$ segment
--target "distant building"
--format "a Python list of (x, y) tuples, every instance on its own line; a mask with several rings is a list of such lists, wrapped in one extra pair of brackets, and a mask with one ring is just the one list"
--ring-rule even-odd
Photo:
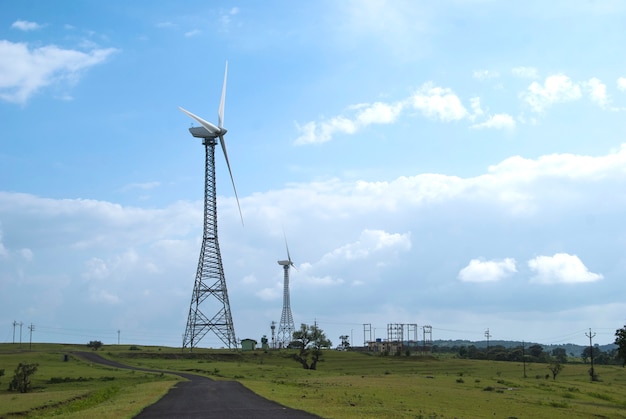
[(245, 339), (241, 340), (242, 351), (253, 351), (256, 349), (257, 341), (256, 341), (252, 339)]

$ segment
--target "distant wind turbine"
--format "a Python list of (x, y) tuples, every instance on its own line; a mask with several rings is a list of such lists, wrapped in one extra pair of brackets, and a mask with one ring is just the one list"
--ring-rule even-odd
[(293, 335), (295, 328), (290, 305), (289, 276), (289, 271), (290, 267), (295, 267), (291, 259), (287, 242), (285, 235), (285, 244), (288, 256), (287, 260), (279, 260), (278, 264), (284, 267), (284, 282), (283, 303), (283, 307), (278, 330), (278, 342), (281, 348), (287, 347), (293, 339)]

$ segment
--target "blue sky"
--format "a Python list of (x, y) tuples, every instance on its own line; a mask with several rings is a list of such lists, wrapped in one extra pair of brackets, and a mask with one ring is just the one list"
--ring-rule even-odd
[[(432, 325), (434, 339), (483, 339), (486, 328), (494, 339), (586, 344), (590, 327), (600, 344), (612, 342), (615, 330), (626, 323), (626, 229), (622, 220), (626, 209), (626, 62), (623, 1), (342, 1), (293, 2), (169, 1), (0, 1), (0, 325), (0, 341), (12, 342), (14, 321), (35, 325), (34, 342), (82, 342), (99, 339), (105, 343), (121, 342), (178, 346), (182, 342), (201, 242), (204, 156), (201, 143), (187, 132), (193, 121), (178, 110), (179, 105), (215, 123), (226, 60), (229, 64), (225, 113), (226, 141), (245, 223), (241, 224), (227, 169), (218, 149), (217, 172), (219, 237), (237, 339), (270, 336), (270, 322), (281, 320), (283, 271), (276, 261), (285, 258), (284, 231), (296, 269), (291, 276), (291, 304), (295, 325), (317, 321), (336, 345), (341, 334), (350, 334), (356, 345), (363, 343), (363, 324), (371, 324), (376, 337), (386, 338), (387, 324)], [(201, 346), (221, 347), (218, 337), (207, 334)]]

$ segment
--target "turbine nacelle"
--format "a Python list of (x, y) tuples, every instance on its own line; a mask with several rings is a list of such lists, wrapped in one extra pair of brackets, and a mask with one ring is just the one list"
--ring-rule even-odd
[(199, 127), (193, 127), (189, 128), (189, 132), (191, 133), (193, 137), (205, 139), (214, 139), (224, 135), (227, 131), (226, 129), (222, 129), (218, 135), (213, 134), (206, 129), (205, 127), (201, 126)]
[(223, 86), (222, 91), (221, 98), (218, 110), (218, 126), (188, 111), (181, 107), (179, 107), (180, 110), (199, 123), (200, 123), (201, 127), (193, 127), (189, 129), (190, 133), (195, 137), (204, 139), (203, 144), (206, 145), (214, 145), (217, 143), (213, 141), (207, 142), (206, 139), (213, 140), (219, 137), (219, 141), (224, 155), (230, 176), (238, 207), (240, 213), (240, 217), (243, 225), (243, 217), (234, 180), (232, 173), (224, 139), (224, 135), (228, 132), (223, 126), (224, 118), (224, 110), (226, 86), (227, 77), (228, 63), (226, 63)]
[(289, 260), (280, 260), (276, 262), (282, 266), (293, 266), (293, 263)]
[(227, 131), (225, 128), (216, 126), (215, 125), (192, 113), (181, 107), (179, 107), (180, 110), (199, 123), (202, 127), (196, 127), (190, 128), (190, 131), (194, 137), (203, 138), (215, 138), (223, 136)]

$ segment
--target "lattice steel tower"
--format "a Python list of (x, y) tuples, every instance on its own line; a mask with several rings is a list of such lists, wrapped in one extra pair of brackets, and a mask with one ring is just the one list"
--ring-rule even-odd
[[(238, 207), (239, 202), (224, 142), (224, 135), (227, 131), (222, 127), (226, 84), (227, 66), (226, 67), (224, 81), (218, 115), (218, 127), (181, 108), (181, 110), (200, 123), (203, 127), (194, 127), (189, 130), (194, 137), (203, 139), (203, 144), (205, 148), (205, 181), (203, 238), (185, 333), (183, 340), (183, 348), (189, 347), (191, 351), (209, 331), (213, 331), (228, 348), (236, 348), (237, 344), (228, 296), (218, 239), (215, 170), (215, 147), (219, 138), (226, 161), (237, 200)], [(239, 207), (240, 215), (243, 223), (243, 218)]]
[(290, 305), (289, 278), (289, 270), (291, 266), (295, 267), (290, 257), (289, 250), (285, 238), (286, 249), (287, 247), (288, 260), (282, 260), (278, 261), (279, 265), (283, 266), (284, 272), (283, 308), (279, 325), (277, 338), (279, 346), (283, 348), (287, 347), (292, 341), (295, 328)]

